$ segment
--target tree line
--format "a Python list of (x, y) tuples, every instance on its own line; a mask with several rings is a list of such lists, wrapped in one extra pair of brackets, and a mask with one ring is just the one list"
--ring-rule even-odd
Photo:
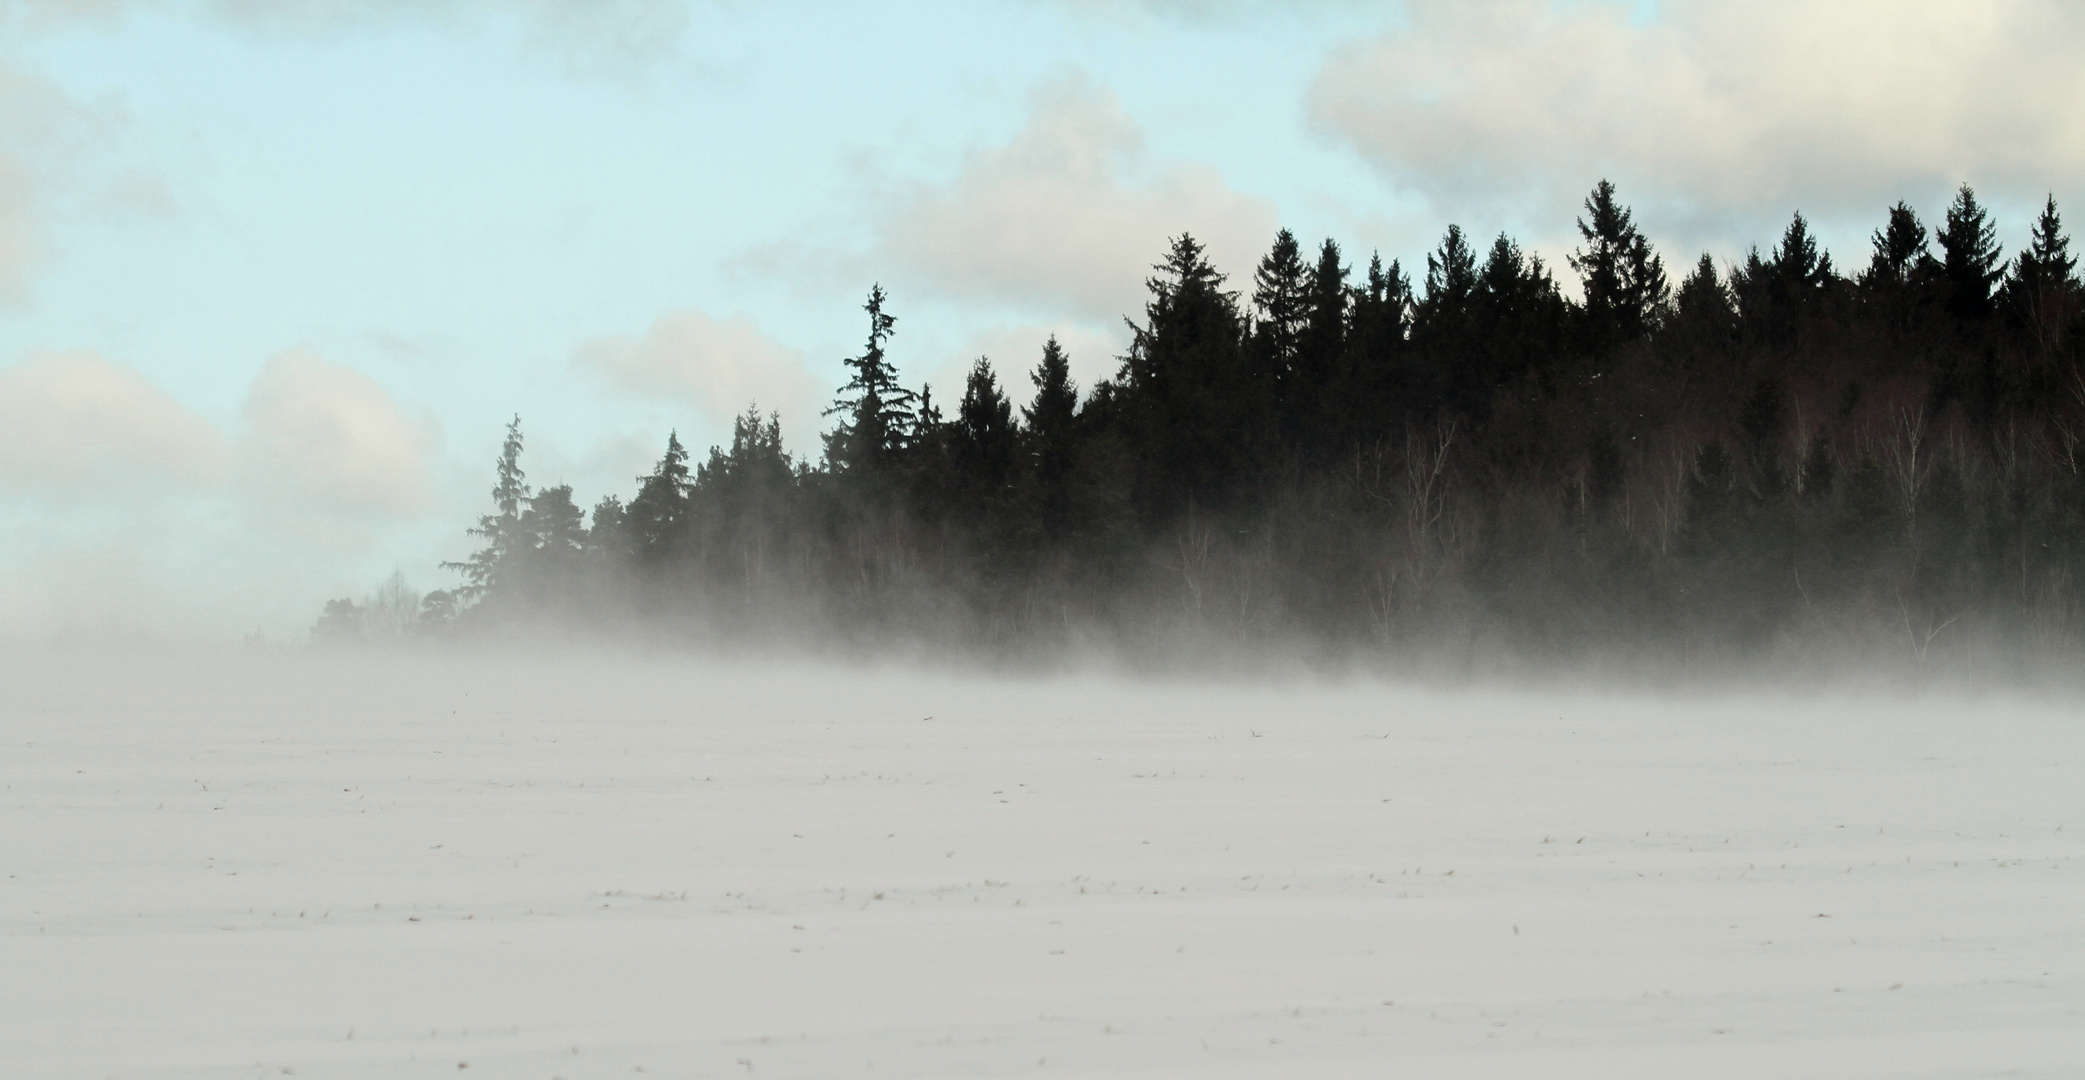
[[(1636, 656), (1650, 663), (1814, 654), (1838, 645), (1916, 664), (2005, 665), (2074, 654), (2085, 630), (2085, 304), (2056, 203), (2048, 200), (2024, 249), (2007, 258), (1988, 211), (1964, 185), (1932, 226), (1903, 201), (1888, 209), (1863, 266), (1837, 267), (1798, 212), (1773, 245), (1724, 267), (1707, 255), (1671, 271), (1604, 180), (1586, 198), (1566, 268), (1580, 288), (1567, 297), (1554, 270), (1503, 233), (1487, 243), (1451, 225), (1420, 268), (1372, 257), (1358, 270), (1331, 238), (1309, 253), (1288, 230), (1235, 288), (1189, 235), (1170, 241), (1116, 374), (1081, 389), (1054, 337), (1013, 385), (980, 357), (953, 403), (907, 387), (889, 351), (899, 325), (880, 286), (867, 295), (865, 339), (836, 395), (816, 460), (785, 452), (779, 417), (749, 406), (724, 444), (695, 460), (674, 434), (627, 501), (611, 493), (583, 512), (570, 487), (529, 488), (519, 418), (509, 427), (475, 553), (453, 565), (462, 584), (425, 598), (415, 628), (456, 634), (517, 622), (680, 629), (695, 637), (756, 641), (808, 632), (839, 641), (1008, 653), (1296, 644), (1348, 654), (1419, 658)], [(317, 633), (351, 637), (357, 606), (338, 600)]]

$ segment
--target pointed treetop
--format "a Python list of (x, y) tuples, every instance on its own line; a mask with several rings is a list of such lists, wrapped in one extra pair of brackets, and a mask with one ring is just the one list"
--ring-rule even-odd
[(1944, 224), (1935, 231), (1935, 238), (1943, 249), (1942, 270), (1950, 288), (1950, 306), (1960, 318), (1975, 319), (1989, 314), (1992, 307), (1992, 292), (2002, 270), (2002, 250), (1995, 240), (1995, 227), (1966, 182), (1959, 189), (1947, 212)]

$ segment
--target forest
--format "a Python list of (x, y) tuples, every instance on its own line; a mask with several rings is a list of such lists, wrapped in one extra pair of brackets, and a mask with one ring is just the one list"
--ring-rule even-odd
[(1709, 255), (1668, 268), (1607, 181), (1584, 200), (1569, 297), (1552, 269), (1504, 234), (1485, 242), (1451, 225), (1420, 268), (1372, 257), (1361, 268), (1330, 238), (1312, 252), (1283, 230), (1246, 281), (1232, 282), (1186, 234), (1164, 251), (1116, 374), (1082, 389), (1053, 338), (1025, 370), (1004, 373), (979, 357), (955, 400), (907, 387), (889, 352), (899, 324), (880, 286), (867, 294), (864, 341), (829, 409), (819, 458), (786, 453), (779, 418), (749, 405), (726, 444), (695, 457), (672, 432), (654, 469), (584, 510), (569, 486), (529, 487), (518, 416), (497, 459), (491, 511), (479, 517), (455, 587), (425, 596), (328, 603), (314, 639), (362, 637), (377, 605), (411, 635), (500, 634), (525, 626), (743, 645), (803, 640), (856, 649), (1044, 659), (1093, 652), (1154, 661), (1286, 651), (1367, 663), (1586, 662), (1684, 669), (1731, 663), (1811, 664), (1851, 654), (1915, 668), (2004, 670), (2069, 661), (2085, 641), (2085, 329), (2076, 264), (2052, 196), (2022, 250), (2007, 258), (1990, 214), (1966, 185), (1932, 224), (1903, 202), (1888, 209), (1862, 265), (1836, 266), (1799, 213), (1769, 247), (1721, 268)]

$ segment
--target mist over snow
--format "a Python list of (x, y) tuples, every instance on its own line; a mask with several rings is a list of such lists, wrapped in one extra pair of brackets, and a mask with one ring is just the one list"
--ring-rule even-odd
[(2085, 1066), (2079, 1040), (2085, 742), (2073, 701), (2000, 696), (1434, 692), (1378, 684), (1134, 682), (1109, 677), (1004, 679), (783, 663), (718, 664), (626, 656), (44, 655), (6, 658), (0, 965), (0, 1062), (12, 1076), (173, 1078), (255, 1073), (325, 1077), (683, 1075), (1381, 1076), (1386, 1068), (1449, 1076), (1943, 1077), (2072, 1075)]

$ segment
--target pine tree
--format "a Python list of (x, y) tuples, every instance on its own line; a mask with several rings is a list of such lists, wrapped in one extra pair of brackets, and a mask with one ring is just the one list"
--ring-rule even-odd
[(656, 562), (670, 555), (678, 546), (686, 527), (690, 485), (686, 451), (677, 439), (677, 430), (670, 433), (666, 450), (652, 473), (639, 478), (640, 489), (628, 506), (625, 528), (634, 553), (644, 560)]
[(1207, 508), (1228, 502), (1265, 460), (1271, 434), (1273, 386), (1265, 369), (1247, 362), (1243, 321), (1235, 293), (1223, 290), (1224, 277), (1208, 263), (1203, 246), (1185, 233), (1174, 241), (1166, 259), (1147, 282), (1150, 293), (1143, 327), (1132, 323), (1133, 341), (1120, 378), (1126, 398), (1128, 434), (1138, 473), (1136, 496), (1150, 525), (1159, 525), (1192, 503)]
[(1477, 287), (1477, 266), (1475, 256), (1459, 226), (1450, 224), (1437, 252), (1428, 254), (1424, 294), (1419, 303), (1419, 321), (1430, 322), (1463, 316)]
[(585, 547), (587, 533), (584, 523), (584, 513), (575, 505), (571, 485), (558, 485), (541, 491), (532, 497), (518, 524), (519, 531), (531, 550), (551, 558), (563, 560), (577, 556)]
[(1787, 227), (1769, 266), (1773, 278), (1783, 298), (1799, 303), (1807, 302), (1822, 292), (1836, 279), (1829, 254), (1821, 251), (1802, 214), (1797, 212)]
[(2075, 274), (2077, 261), (2069, 252), (2069, 239), (2063, 232), (2060, 216), (2051, 194), (2035, 224), (2028, 248), (2020, 253), (2012, 265), (2004, 291), (2006, 305), (2026, 331), (2036, 350), (2044, 357), (2056, 353), (2079, 310), (2079, 283)]
[(519, 527), (522, 505), (531, 494), (518, 460), (523, 448), (521, 422), (517, 413), (507, 427), (500, 458), (496, 461), (496, 483), (492, 490), (495, 506), (494, 513), (481, 516), (478, 525), (468, 530), (467, 534), (483, 539), (486, 545), (461, 562), (442, 562), (442, 568), (462, 573), (466, 582), (455, 591), (464, 605), (476, 603), (496, 591), (503, 582), (510, 556), (526, 544)]
[(1569, 265), (1581, 275), (1584, 296), (1582, 309), (1587, 326), (1588, 344), (1598, 353), (1623, 342), (1640, 339), (1654, 329), (1669, 298), (1669, 288), (1662, 262), (1633, 223), (1631, 211), (1616, 200), (1614, 184), (1602, 179), (1583, 204), (1591, 220), (1579, 218), (1576, 225), (1586, 246), (1569, 257)]
[(1001, 391), (988, 358), (980, 357), (970, 369), (955, 423), (955, 462), (970, 497), (979, 500), (1003, 497), (1011, 483), (1018, 450), (1018, 432), (1012, 418), (1012, 405)]
[(930, 402), (899, 385), (896, 368), (886, 357), (885, 345), (893, 333), (896, 319), (883, 311), (887, 296), (878, 283), (873, 288), (863, 309), (869, 314), (870, 329), (863, 353), (843, 361), (854, 374), (824, 415), (841, 415), (840, 425), (825, 437), (828, 463), (835, 472), (875, 486), (884, 483), (895, 473), (897, 460), (924, 424), (915, 405), (931, 407)]
[(627, 511), (619, 496), (610, 493), (597, 502), (591, 513), (591, 524), (586, 537), (586, 547), (591, 556), (614, 564), (630, 555), (630, 542), (627, 526)]
[(1763, 259), (1755, 246), (1733, 277), (1731, 288), (1745, 333), (1759, 340), (1784, 345), (1797, 341), (1801, 329), (1812, 321), (1812, 314), (1839, 281), (1828, 253), (1822, 251), (1801, 212), (1795, 213), (1771, 256)]
[(1460, 226), (1450, 224), (1438, 249), (1428, 255), (1424, 291), (1413, 308), (1411, 339), (1415, 362), (1408, 366), (1406, 407), (1421, 417), (1431, 417), (1440, 409), (1454, 407), (1465, 368), (1472, 363), (1476, 332), (1473, 305), (1478, 286), (1477, 260)]
[(1378, 254), (1372, 254), (1364, 280), (1350, 296), (1350, 323), (1332, 395), (1342, 406), (1337, 412), (1334, 448), (1343, 452), (1380, 437), (1402, 405), (1406, 390), (1404, 364), (1412, 301), (1410, 283), (1395, 260), (1385, 269)]
[(1949, 290), (1948, 301), (1950, 310), (1962, 321), (1973, 322), (1987, 318), (1993, 311), (1993, 290), (2003, 271), (2002, 250), (1995, 240), (1995, 227), (1968, 184), (1962, 184), (1947, 212), (1944, 225), (1934, 233), (1944, 253), (1940, 270)]
[(1675, 316), (1679, 321), (1714, 326), (1726, 332), (1734, 322), (1736, 313), (1728, 290), (1720, 279), (1713, 257), (1703, 252), (1692, 271), (1682, 282), (1674, 297)]
[(1467, 346), (1455, 371), (1453, 400), (1462, 414), (1480, 419), (1488, 415), (1498, 388), (1524, 373), (1557, 358), (1567, 310), (1554, 281), (1539, 256), (1529, 256), (1503, 232), (1495, 239), (1480, 273), (1471, 308), (1475, 316)]
[(1890, 208), (1886, 227), (1872, 235), (1873, 252), (1870, 265), (1862, 280), (1863, 285), (1874, 287), (1886, 284), (1909, 284), (1916, 275), (1933, 273), (1939, 265), (1930, 255), (1927, 230), (1914, 211), (1906, 202), (1900, 201)]
[(1347, 283), (1349, 268), (1342, 263), (1339, 245), (1328, 237), (1321, 245), (1318, 259), (1307, 276), (1305, 294), (1305, 316), (1292, 365), (1287, 422), (1289, 439), (1309, 457), (1321, 459), (1336, 448), (1339, 432), (1339, 412), (1352, 404), (1333, 397), (1345, 348), (1350, 292)]
[(1293, 365), (1296, 349), (1309, 317), (1307, 271), (1301, 259), (1298, 242), (1288, 229), (1278, 231), (1271, 249), (1256, 268), (1252, 301), (1256, 316), (1253, 335), (1263, 351), (1262, 361), (1278, 376), (1285, 375)]
[(1045, 343), (1042, 358), (1030, 376), (1034, 389), (1033, 403), (1023, 408), (1029, 463), (1036, 490), (1036, 511), (1045, 540), (1059, 541), (1067, 534), (1071, 520), (1069, 482), (1075, 453), (1077, 433), (1074, 428), (1078, 390), (1069, 375), (1068, 359), (1054, 334)]

